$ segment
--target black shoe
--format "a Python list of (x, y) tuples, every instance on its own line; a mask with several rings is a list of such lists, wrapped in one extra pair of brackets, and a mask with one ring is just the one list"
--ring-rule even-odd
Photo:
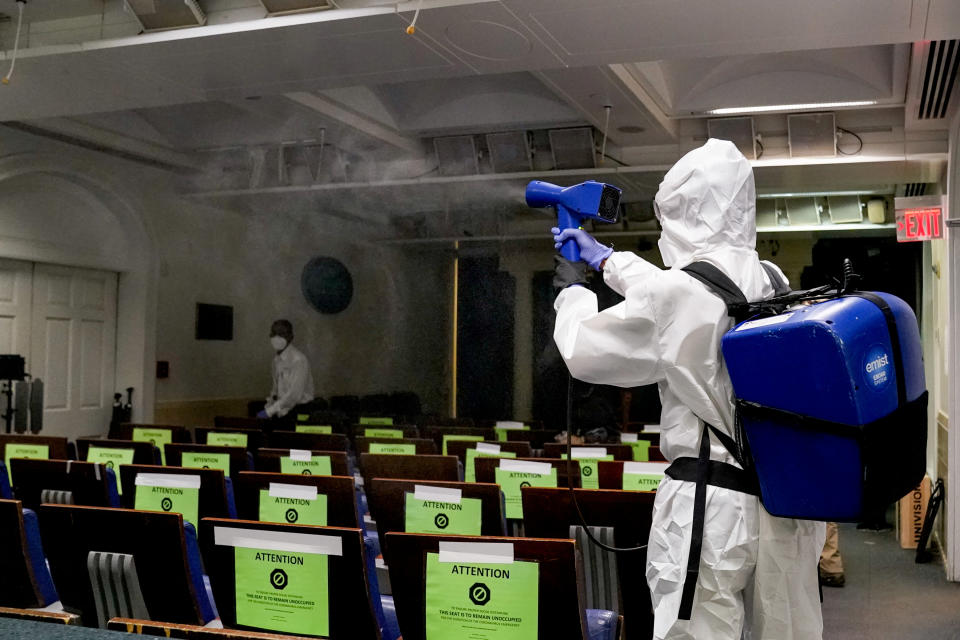
[(821, 586), (840, 588), (844, 587), (845, 583), (845, 578), (844, 574), (820, 574), (819, 578), (819, 582)]

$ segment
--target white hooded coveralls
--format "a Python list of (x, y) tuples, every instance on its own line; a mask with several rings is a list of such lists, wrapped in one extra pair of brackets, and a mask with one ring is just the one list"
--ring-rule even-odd
[[(573, 377), (587, 382), (628, 387), (658, 383), (662, 403), (660, 448), (668, 460), (697, 456), (704, 421), (732, 437), (734, 430), (734, 393), (720, 350), (722, 335), (733, 326), (723, 302), (703, 284), (679, 269), (695, 261), (709, 262), (729, 276), (751, 302), (775, 294), (755, 250), (755, 189), (751, 166), (731, 142), (712, 140), (687, 154), (666, 175), (654, 200), (663, 230), (659, 246), (668, 270), (662, 270), (630, 252), (614, 252), (603, 267), (605, 282), (626, 300), (599, 313), (595, 294), (583, 287), (568, 287), (556, 299), (555, 341)], [(654, 637), (658, 639), (733, 640), (819, 640), (823, 633), (816, 566), (824, 541), (824, 523), (772, 517), (763, 509), (756, 496), (708, 485), (700, 569), (690, 620), (677, 619), (691, 539), (695, 483), (665, 477), (658, 487), (647, 555), (647, 575), (655, 614)], [(710, 459), (738, 466), (716, 437), (711, 437)]]

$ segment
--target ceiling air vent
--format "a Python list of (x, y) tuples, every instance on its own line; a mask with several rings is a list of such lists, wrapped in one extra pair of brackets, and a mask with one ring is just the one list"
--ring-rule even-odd
[(560, 129), (549, 130), (549, 137), (555, 170), (592, 168), (596, 167), (595, 147), (592, 128), (588, 127)]
[(326, 0), (259, 0), (267, 11), (269, 15), (280, 15), (321, 10), (332, 9), (331, 3)]
[(708, 119), (707, 124), (709, 137), (733, 142), (744, 156), (752, 160), (757, 160), (754, 122), (752, 117), (739, 117), (735, 118)]
[(933, 119), (941, 119), (946, 117), (947, 111), (956, 82), (960, 63), (960, 40), (941, 41), (930, 41), (927, 55), (917, 116), (918, 120)]
[(486, 140), (494, 173), (523, 172), (532, 170), (531, 155), (527, 135), (524, 131), (486, 134)]
[(836, 156), (836, 130), (835, 117), (833, 113), (814, 113), (812, 114), (797, 114), (788, 116), (788, 134), (790, 153), (791, 157)]
[(200, 26), (206, 24), (206, 15), (195, 0), (124, 0), (125, 7), (135, 15), (145, 31), (156, 31), (188, 27)]
[(446, 176), (473, 175), (479, 173), (478, 155), (473, 135), (457, 136), (439, 137), (434, 139), (434, 144), (437, 156), (439, 175)]
[(928, 183), (908, 183), (903, 185), (903, 197), (913, 197), (926, 195)]

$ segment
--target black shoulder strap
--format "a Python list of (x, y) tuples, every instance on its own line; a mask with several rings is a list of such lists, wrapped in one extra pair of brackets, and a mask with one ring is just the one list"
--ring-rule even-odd
[(791, 292), (791, 290), (787, 282), (780, 277), (773, 265), (765, 261), (761, 261), (760, 264), (774, 289), (774, 296), (781, 296)]
[(748, 311), (748, 301), (742, 292), (732, 280), (718, 268), (708, 262), (695, 262), (681, 269), (686, 273), (704, 284), (726, 304), (729, 315), (739, 322)]

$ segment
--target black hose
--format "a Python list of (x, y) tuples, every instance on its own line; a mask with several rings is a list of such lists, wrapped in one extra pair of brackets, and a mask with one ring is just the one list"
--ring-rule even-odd
[(567, 481), (571, 499), (581, 526), (589, 540), (597, 546), (606, 551), (616, 553), (628, 553), (646, 550), (647, 545), (628, 547), (617, 547), (608, 545), (600, 541), (594, 536), (586, 522), (576, 498), (576, 493), (572, 481), (572, 443), (571, 438), (573, 418), (573, 378), (568, 373), (566, 425), (567, 429)]

